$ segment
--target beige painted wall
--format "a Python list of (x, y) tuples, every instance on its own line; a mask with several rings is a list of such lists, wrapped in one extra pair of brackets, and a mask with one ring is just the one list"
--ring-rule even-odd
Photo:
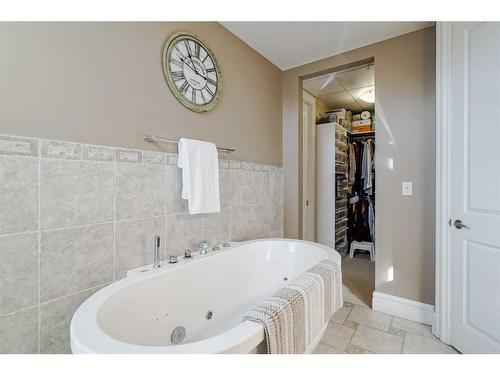
[[(282, 159), (281, 71), (219, 24), (214, 22), (186, 23), (163, 22), (145, 23), (107, 23), (0, 23), (0, 133), (133, 148), (169, 151), (175, 150), (174, 146), (158, 146), (147, 144), (142, 140), (144, 132), (172, 138), (189, 137), (210, 141), (238, 150), (230, 158), (281, 165)], [(202, 114), (194, 113), (180, 105), (169, 90), (162, 73), (161, 53), (164, 42), (170, 33), (179, 30), (187, 30), (200, 36), (214, 52), (219, 62), (223, 81), (222, 97), (213, 111)]]
[[(299, 234), (299, 126), (299, 77), (334, 68), (338, 66), (373, 57), (375, 61), (376, 107), (376, 240), (377, 251), (376, 272), (376, 290), (382, 292), (434, 305), (434, 277), (435, 135), (435, 29), (432, 27), (285, 71), (283, 75), (283, 127), (285, 186), (285, 236), (297, 238)], [(414, 197), (401, 197), (401, 181), (413, 181)], [(387, 281), (387, 270), (394, 266), (394, 281)], [(393, 169), (388, 167), (392, 158)]]

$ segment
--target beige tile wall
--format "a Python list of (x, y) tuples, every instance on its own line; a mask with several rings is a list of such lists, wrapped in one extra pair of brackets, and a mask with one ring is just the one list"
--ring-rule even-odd
[(203, 238), (216, 243), (266, 237), (283, 237), (283, 178), (281, 169), (276, 166), (224, 160), (220, 160), (221, 212), (217, 214), (189, 215), (185, 201), (180, 199), (181, 177), (176, 155), (172, 154), (6, 136), (0, 136), (0, 335), (0, 353), (69, 353), (69, 325), (73, 314), (80, 304), (94, 292), (113, 281), (125, 277), (127, 270), (152, 262), (153, 235), (162, 235), (162, 258), (175, 254), (179, 255)]

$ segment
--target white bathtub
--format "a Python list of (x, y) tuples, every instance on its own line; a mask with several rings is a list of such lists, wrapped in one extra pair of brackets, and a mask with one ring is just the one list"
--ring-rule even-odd
[[(289, 282), (317, 263), (331, 256), (340, 264), (340, 255), (330, 248), (312, 242), (278, 239), (265, 239), (231, 244), (231, 248), (206, 255), (195, 254), (193, 259), (174, 265), (163, 264), (160, 269), (134, 274), (102, 289), (93, 295), (80, 306), (72, 318), (70, 331), (72, 353), (246, 353), (265, 352), (264, 328), (256, 322), (241, 322), (245, 313), (265, 298), (272, 295)], [(178, 325), (187, 329), (183, 343), (175, 345), (171, 343), (171, 333)], [(326, 326), (306, 351), (311, 352), (321, 339)], [(207, 319), (208, 311), (212, 311), (212, 319)]]

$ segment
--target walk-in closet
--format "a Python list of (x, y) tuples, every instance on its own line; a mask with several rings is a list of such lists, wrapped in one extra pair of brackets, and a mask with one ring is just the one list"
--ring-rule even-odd
[(375, 150), (376, 146), (375, 123), (375, 87), (374, 62), (365, 64), (311, 78), (303, 81), (303, 87), (306, 92), (315, 98), (316, 116), (316, 241), (336, 249), (342, 256), (344, 293), (356, 301), (370, 306), (374, 287), (376, 250), (375, 229), (376, 206), (375, 197)]

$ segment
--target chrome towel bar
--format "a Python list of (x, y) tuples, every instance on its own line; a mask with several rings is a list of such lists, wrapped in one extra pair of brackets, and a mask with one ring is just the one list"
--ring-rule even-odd
[[(154, 143), (152, 142), (159, 143), (179, 143), (179, 141), (162, 137), (160, 137), (152, 135), (144, 135), (144, 141)], [(217, 150), (225, 152), (234, 152), (237, 150), (230, 148), (216, 146)]]

